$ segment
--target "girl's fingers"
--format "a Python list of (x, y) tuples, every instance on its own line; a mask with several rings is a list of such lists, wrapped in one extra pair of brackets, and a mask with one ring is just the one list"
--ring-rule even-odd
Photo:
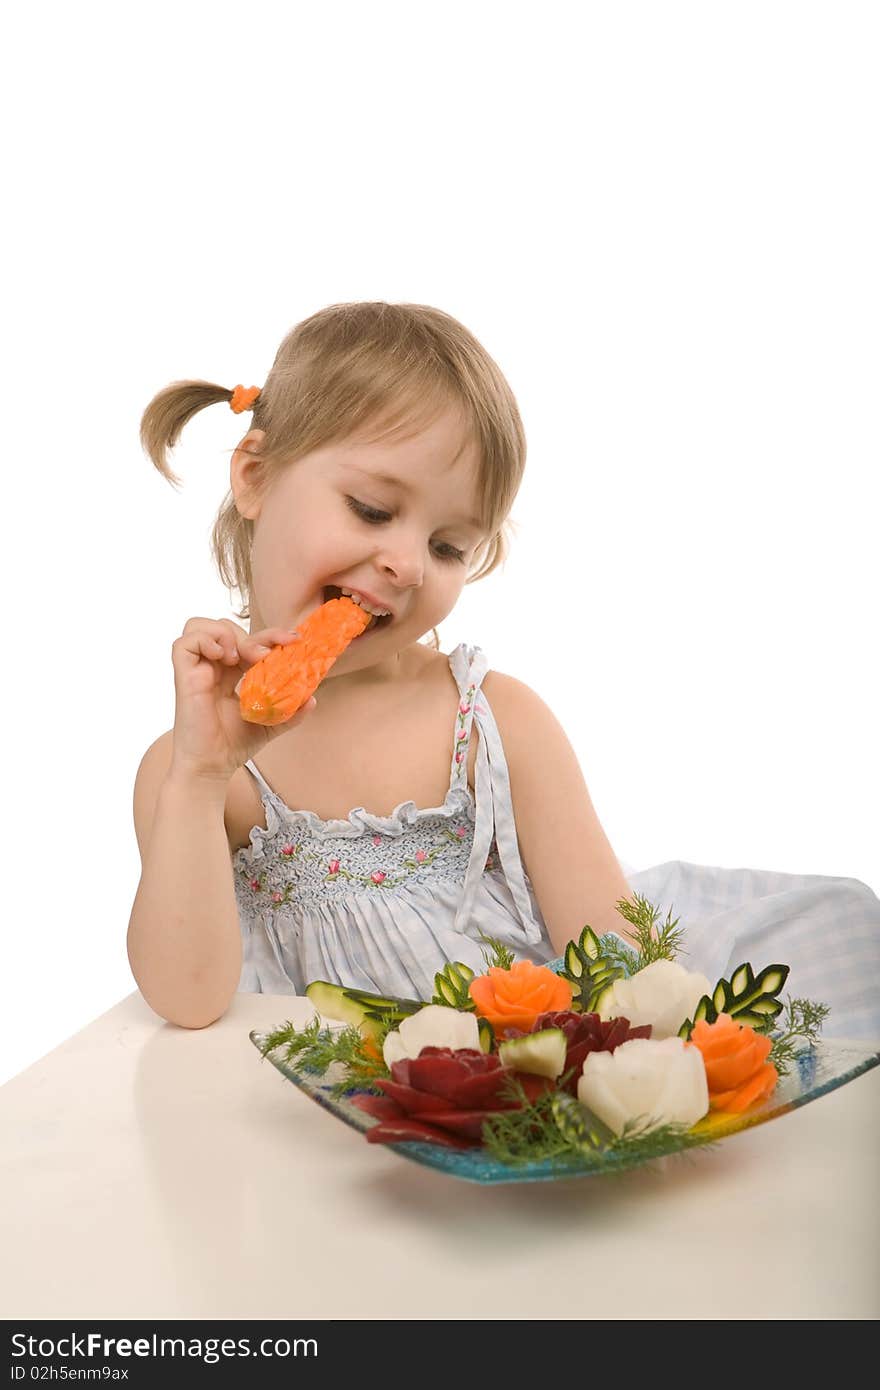
[(216, 660), (218, 659), (227, 665), (231, 666), (239, 664), (240, 657), (238, 646), (233, 638), (224, 634), (214, 637), (209, 637), (209, 650), (207, 654)]
[(251, 635), (244, 641), (239, 642), (242, 658), (252, 665), (259, 661), (270, 652), (273, 646), (284, 645), (298, 639), (298, 633), (279, 628), (269, 628)]
[(271, 645), (250, 641), (242, 646), (242, 664), (249, 666), (253, 666), (266, 656), (271, 650)]
[(278, 645), (288, 643), (299, 638), (299, 630), (290, 630), (278, 627), (272, 627), (257, 632), (250, 635), (250, 640), (265, 646)]
[(274, 646), (289, 644), (299, 638), (299, 632), (278, 627), (268, 628), (251, 635), (230, 622), (192, 619), (187, 622), (181, 635), (172, 645), (172, 657), (185, 652), (189, 657), (201, 658), (226, 668), (242, 667), (247, 670), (268, 654)]
[[(242, 652), (242, 665), (254, 666), (276, 646), (288, 644), (300, 638), (299, 631), (279, 628), (269, 628), (254, 634), (245, 641), (238, 642)], [(234, 685), (233, 696), (239, 696), (244, 676)], [(306, 709), (315, 708), (316, 701), (306, 702)]]
[(217, 661), (223, 656), (223, 648), (220, 642), (209, 633), (194, 631), (181, 636), (172, 644), (172, 660), (176, 662), (184, 656), (198, 659), (203, 658), (210, 661)]

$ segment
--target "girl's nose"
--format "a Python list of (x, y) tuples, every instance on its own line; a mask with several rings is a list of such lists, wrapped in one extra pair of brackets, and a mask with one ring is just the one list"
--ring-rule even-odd
[(378, 562), (383, 572), (387, 574), (401, 587), (414, 587), (422, 584), (424, 565), (422, 556), (416, 552), (414, 547), (397, 546), (393, 548), (387, 547), (378, 558)]

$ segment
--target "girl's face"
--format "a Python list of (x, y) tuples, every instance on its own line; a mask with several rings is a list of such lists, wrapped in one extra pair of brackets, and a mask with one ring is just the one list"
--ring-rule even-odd
[[(252, 485), (258, 471), (252, 456), (238, 449), (232, 459), (231, 484), (238, 511), (254, 521), (250, 631), (276, 626), (294, 628), (328, 597), (329, 586), (350, 588), (391, 614), (354, 641), (330, 669), (330, 678), (369, 671), (370, 681), (399, 676), (398, 653), (438, 625), (452, 610), (464, 584), (476, 548), (485, 535), (480, 526), (475, 495), (477, 452), (473, 443), (462, 446), (462, 416), (450, 407), (431, 425), (407, 439), (367, 444), (350, 440), (320, 448), (283, 470), (263, 497), (255, 497)], [(258, 447), (264, 432), (253, 429), (246, 438)]]

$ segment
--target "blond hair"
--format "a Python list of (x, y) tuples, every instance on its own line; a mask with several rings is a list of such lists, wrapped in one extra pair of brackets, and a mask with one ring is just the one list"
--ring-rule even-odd
[[(253, 408), (252, 426), (265, 432), (259, 448), (258, 488), (269, 486), (280, 470), (319, 447), (371, 431), (371, 440), (413, 433), (431, 424), (450, 403), (462, 409), (466, 434), (478, 447), (477, 504), (485, 538), (477, 548), (466, 583), (485, 577), (507, 558), (508, 514), (522, 481), (527, 444), (518, 408), (508, 383), (493, 359), (462, 324), (437, 308), (409, 303), (356, 302), (331, 305), (299, 323), (284, 339)], [(232, 399), (232, 390), (199, 379), (170, 383), (151, 400), (141, 419), (140, 436), (143, 448), (158, 470), (175, 486), (180, 482), (167, 463), (167, 451), (175, 446), (187, 421), (204, 406)], [(230, 489), (213, 525), (211, 550), (224, 584), (242, 596), (240, 618), (250, 617), (252, 521), (239, 513)], [(434, 645), (439, 651), (439, 639), (434, 628)]]

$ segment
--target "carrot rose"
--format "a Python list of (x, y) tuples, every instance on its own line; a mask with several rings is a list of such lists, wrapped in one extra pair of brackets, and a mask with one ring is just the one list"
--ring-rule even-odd
[(729, 1014), (721, 1013), (715, 1022), (710, 1024), (703, 1019), (693, 1027), (690, 1041), (702, 1052), (707, 1078), (711, 1109), (738, 1113), (770, 1095), (776, 1085), (778, 1074), (774, 1065), (766, 1060), (773, 1044), (770, 1037), (756, 1033), (751, 1026), (738, 1024)]
[(527, 960), (516, 961), (508, 970), (492, 966), (486, 974), (475, 977), (469, 984), (469, 993), (478, 1014), (486, 1018), (501, 1037), (508, 1027), (529, 1031), (538, 1015), (544, 1012), (570, 1009), (573, 988), (571, 984), (546, 967), (538, 966)]

